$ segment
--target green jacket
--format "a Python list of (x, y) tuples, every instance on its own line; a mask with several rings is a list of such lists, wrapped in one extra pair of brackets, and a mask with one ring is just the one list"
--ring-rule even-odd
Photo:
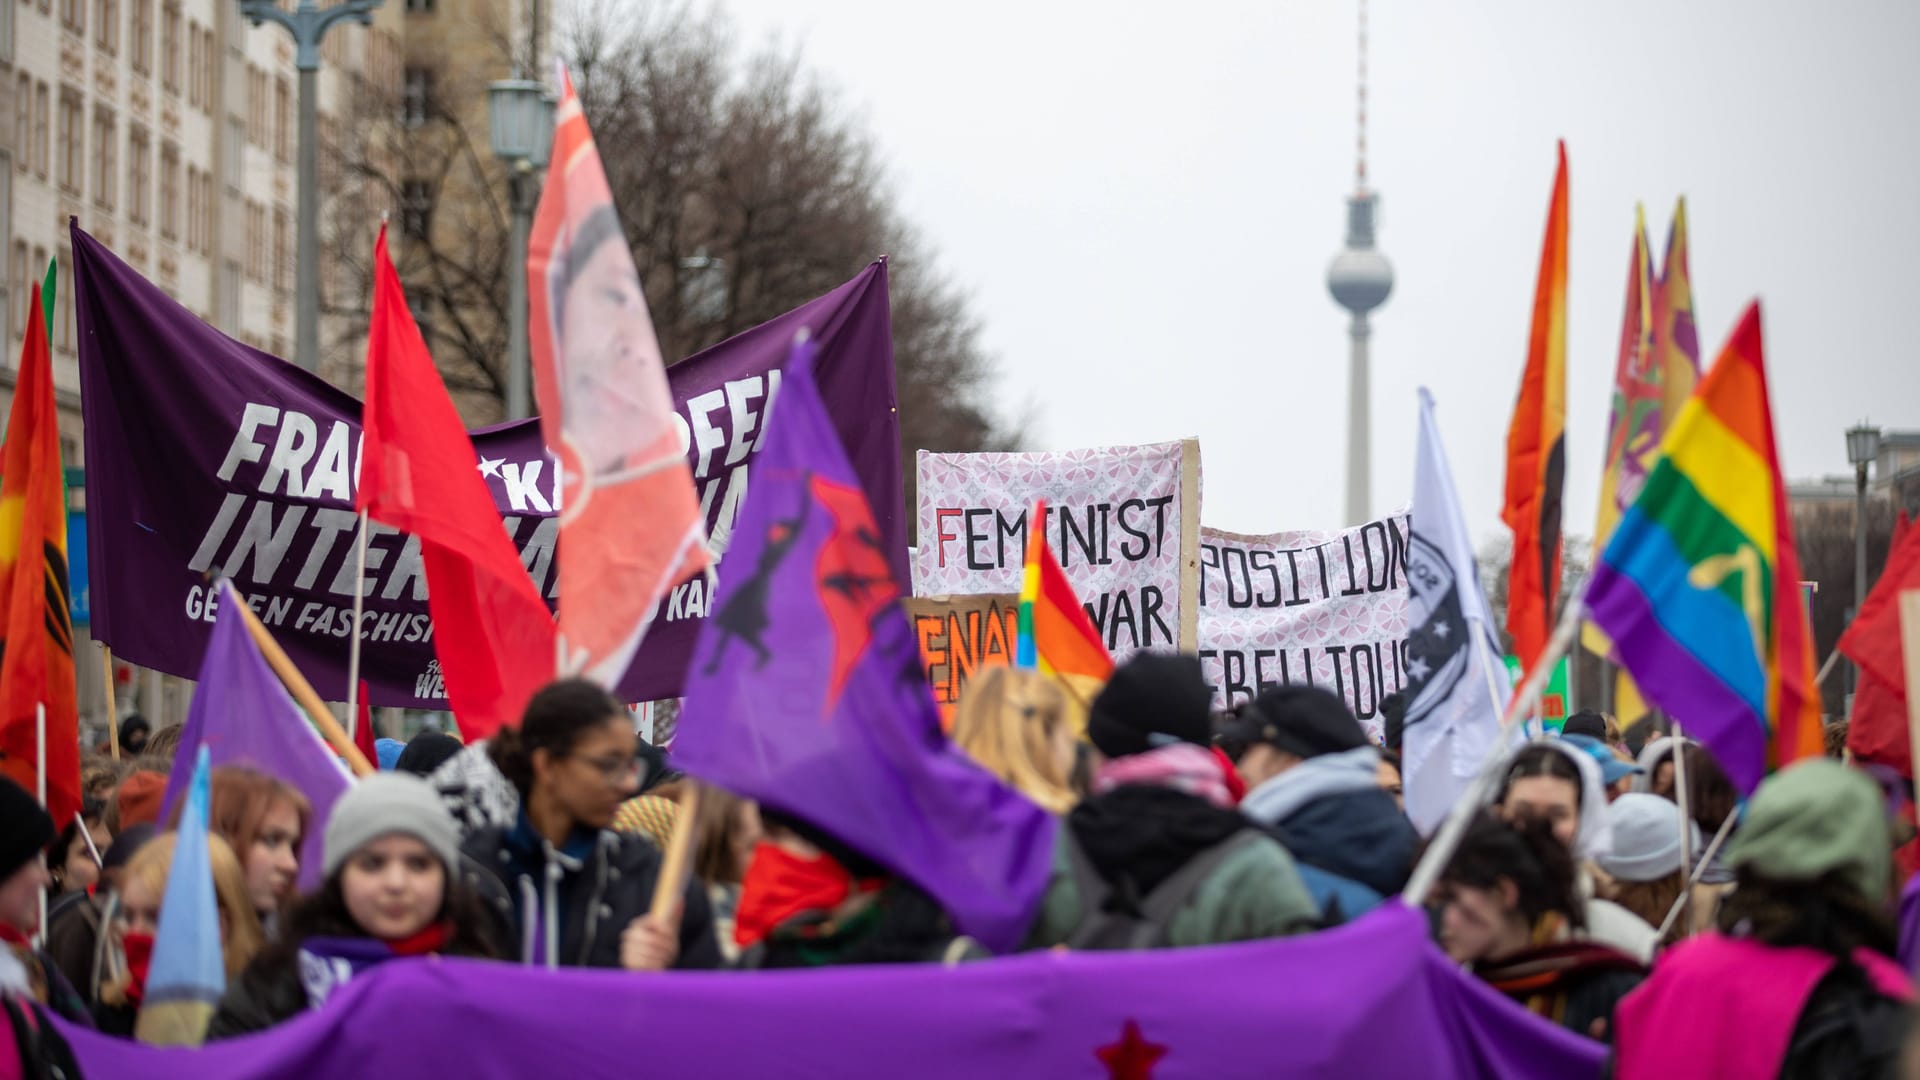
[[(1172, 948), (1265, 939), (1309, 932), (1319, 929), (1321, 914), (1301, 879), (1289, 852), (1265, 836), (1230, 854), (1213, 870), (1176, 914), (1167, 930)], [(1049, 948), (1067, 943), (1081, 922), (1081, 900), (1070, 853), (1071, 831), (1063, 822), (1054, 850), (1052, 870), (1039, 915), (1025, 947), (1030, 949)]]

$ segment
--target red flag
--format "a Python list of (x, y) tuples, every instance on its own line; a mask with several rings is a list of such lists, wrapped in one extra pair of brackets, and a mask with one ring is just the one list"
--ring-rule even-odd
[(403, 289), (389, 260), (384, 226), (375, 249), (376, 279), (367, 358), (363, 453), (357, 505), (373, 518), (415, 536), (420, 541), (436, 649), (450, 704), (466, 742), (486, 737), (501, 726), (516, 724), (531, 694), (552, 678), (555, 649), (552, 617), (504, 530), (482, 477), (473, 447), (406, 305)]
[(549, 170), (533, 223), (527, 258), (532, 365), (544, 440), (559, 463), (561, 474), (559, 597), (560, 674), (583, 675), (611, 688), (623, 677), (665, 592), (710, 566), (703, 508), (695, 488), (642, 283), (634, 265), (600, 158), (578, 98), (563, 70)]
[(374, 764), (377, 768), (379, 758), (372, 724), (367, 682), (363, 679), (359, 681), (358, 688), (356, 721), (354, 729), (354, 743), (368, 762)]
[(1565, 374), (1567, 298), (1568, 178), (1565, 148), (1561, 143), (1538, 275), (1527, 361), (1509, 430), (1505, 498), (1502, 516), (1513, 532), (1508, 599), (1508, 627), (1522, 670), (1530, 670), (1543, 653), (1551, 633), (1561, 568), (1562, 501), (1564, 482)]
[[(5, 618), (0, 657), (0, 770), (31, 793), (37, 789), (40, 740), (36, 711), (45, 706), (46, 807), (57, 824), (70, 821), (81, 805), (76, 690), (67, 559), (66, 504), (53, 384), (44, 320), (29, 317), (0, 464), (0, 599)], [(35, 285), (27, 310), (40, 311), (39, 287)]]
[(1911, 777), (1912, 769), (1898, 598), (1903, 589), (1920, 588), (1920, 529), (1908, 528), (1904, 511), (1896, 523), (1887, 562), (1878, 581), (1838, 643), (1838, 649), (1860, 668), (1848, 733), (1848, 747), (1857, 759), (1888, 765)]

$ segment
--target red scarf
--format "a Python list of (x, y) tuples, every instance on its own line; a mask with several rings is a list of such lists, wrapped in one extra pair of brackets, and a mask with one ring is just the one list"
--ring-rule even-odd
[(757, 845), (744, 878), (735, 918), (735, 941), (743, 948), (751, 947), (788, 919), (805, 912), (834, 910), (858, 887), (862, 892), (879, 886), (879, 882), (858, 882), (832, 858), (824, 854), (810, 860), (764, 840)]
[(121, 936), (129, 975), (127, 997), (129, 1002), (137, 1007), (143, 1002), (145, 984), (147, 980), (155, 941), (154, 935), (140, 932), (127, 932)]
[(26, 948), (30, 946), (30, 939), (24, 932), (8, 923), (0, 923), (0, 943)]
[(390, 940), (386, 942), (396, 956), (417, 956), (441, 952), (451, 935), (451, 924), (446, 922), (432, 924), (405, 938)]

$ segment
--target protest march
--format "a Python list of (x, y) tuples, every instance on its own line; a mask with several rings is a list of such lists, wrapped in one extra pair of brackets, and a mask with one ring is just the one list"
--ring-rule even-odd
[[(0, 475), (0, 1077), (629, 1076), (1919, 1077), (1920, 864), (1912, 769), (1920, 712), (1920, 528), (1900, 531), (1836, 645), (1863, 681), (1849, 716), (1832, 716), (1777, 431), (1778, 363), (1759, 300), (1697, 336), (1684, 202), (1659, 261), (1638, 223), (1608, 407), (1568, 391), (1570, 152), (1556, 151), (1521, 363), (1502, 379), (1504, 566), (1484, 567), (1448, 442), (1480, 415), (1409, 385), (1414, 460), (1389, 463), (1396, 497), (1333, 528), (1280, 511), (1253, 533), (1208, 525), (1206, 435), (1066, 450), (903, 448), (888, 258), (801, 305), (683, 357), (669, 357), (609, 174), (646, 148), (597, 142), (572, 74), (556, 69), (554, 126), (522, 253), (533, 416), (470, 430), (411, 301), (386, 224), (364, 239), (372, 282), (361, 395), (213, 328), (104, 233), (68, 222), (84, 446), (85, 537), (70, 535), (51, 317), (31, 286)], [(112, 705), (114, 662), (193, 681), (185, 716), (159, 728)], [(1568, 473), (1602, 476), (1590, 559), (1573, 569)], [(77, 672), (107, 665), (105, 739), (87, 738)], [(1568, 455), (1568, 416), (1607, 413), (1605, 459)], [(1604, 707), (1574, 700), (1565, 670), (1584, 655), (1610, 687)], [(87, 566), (91, 642), (77, 644), (71, 578)], [(411, 738), (382, 737), (374, 709), (415, 717)]]

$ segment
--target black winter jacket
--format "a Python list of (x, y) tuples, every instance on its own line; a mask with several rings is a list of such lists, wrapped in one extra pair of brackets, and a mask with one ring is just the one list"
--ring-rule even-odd
[[(619, 968), (621, 935), (632, 922), (649, 911), (662, 856), (646, 838), (603, 830), (581, 830), (559, 851), (531, 831), (523, 814), (516, 827), (482, 829), (470, 835), (463, 847), (463, 873), (497, 923), (495, 937), (509, 944), (508, 955), (528, 964), (534, 962), (536, 938), (558, 937), (559, 947), (544, 950), (553, 966)], [(690, 879), (684, 894), (676, 969), (713, 969), (724, 961), (716, 942), (709, 900), (699, 881)]]

